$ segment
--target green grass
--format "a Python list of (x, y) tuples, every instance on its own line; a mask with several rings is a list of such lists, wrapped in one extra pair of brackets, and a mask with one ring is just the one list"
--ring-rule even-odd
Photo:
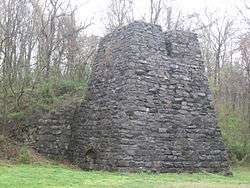
[(234, 177), (227, 177), (219, 175), (205, 173), (185, 174), (171, 174), (167, 173), (163, 174), (130, 173), (122, 173), (116, 172), (114, 173), (98, 171), (83, 171), (60, 166), (50, 165), (0, 165), (0, 187), (3, 188), (113, 188), (117, 187), (122, 188), (188, 188), (192, 187), (199, 188), (236, 188), (246, 188), (250, 187), (250, 168), (237, 168), (233, 169)]

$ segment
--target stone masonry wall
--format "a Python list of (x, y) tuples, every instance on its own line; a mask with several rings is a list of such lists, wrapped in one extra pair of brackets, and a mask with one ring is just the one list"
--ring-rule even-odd
[(211, 172), (220, 172), (228, 170), (227, 153), (221, 137), (212, 103), (212, 98), (204, 71), (204, 67), (196, 34), (182, 31), (164, 33), (159, 26), (139, 22), (135, 22), (104, 37), (100, 43), (99, 48), (93, 70), (93, 74), (90, 85), (88, 102), (83, 104), (77, 112), (75, 120), (72, 125), (71, 160), (83, 168), (89, 169), (120, 170), (132, 171), (145, 170), (163, 172), (175, 172), (205, 170)]
[(70, 155), (70, 150), (69, 146), (71, 142), (71, 125), (74, 120), (74, 113), (77, 108), (77, 104), (72, 104), (65, 106), (61, 106), (55, 109), (54, 111), (45, 113), (42, 116), (40, 113), (35, 115), (26, 122), (29, 124), (29, 137), (28, 144), (34, 148), (38, 152), (50, 158), (55, 159), (69, 159)]

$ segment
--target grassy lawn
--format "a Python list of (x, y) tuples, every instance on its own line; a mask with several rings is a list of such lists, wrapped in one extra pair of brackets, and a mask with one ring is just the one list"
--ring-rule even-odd
[(167, 173), (163, 174), (130, 173), (115, 173), (96, 171), (82, 171), (74, 169), (70, 169), (66, 167), (51, 165), (0, 165), (0, 187), (3, 188), (72, 188), (143, 188), (214, 188), (250, 188), (250, 168), (237, 167), (233, 169), (234, 177), (226, 177), (218, 175), (204, 173), (188, 174), (171, 174)]

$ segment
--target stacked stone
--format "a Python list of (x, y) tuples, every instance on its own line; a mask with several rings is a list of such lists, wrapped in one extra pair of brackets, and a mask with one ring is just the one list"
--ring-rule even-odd
[(31, 130), (32, 132), (29, 134), (32, 136), (33, 146), (38, 152), (44, 155), (54, 159), (69, 159), (69, 147), (71, 140), (71, 125), (73, 121), (75, 109), (76, 109), (76, 105), (69, 105), (67, 106), (62, 106), (58, 108), (52, 112), (47, 113), (38, 119), (34, 120)]
[(145, 170), (163, 172), (175, 172), (205, 170), (211, 172), (220, 172), (228, 170), (227, 153), (217, 124), (207, 80), (204, 74), (204, 68), (196, 34), (180, 31), (163, 33), (161, 27), (141, 22), (135, 22), (104, 37), (100, 43), (99, 48), (93, 70), (93, 75), (90, 86), (88, 102), (82, 105), (77, 114), (77, 118), (72, 127), (72, 160), (77, 163), (83, 168), (91, 169), (120, 170), (132, 171)]

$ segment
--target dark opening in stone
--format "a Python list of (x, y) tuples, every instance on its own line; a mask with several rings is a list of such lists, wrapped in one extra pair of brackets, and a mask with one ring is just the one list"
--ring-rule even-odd
[(170, 41), (166, 41), (165, 45), (166, 44), (167, 55), (171, 57), (172, 55), (172, 43)]
[(97, 156), (97, 152), (92, 148), (90, 149), (88, 149), (85, 154), (85, 157), (86, 163), (89, 169), (94, 169), (94, 165), (96, 162)]

